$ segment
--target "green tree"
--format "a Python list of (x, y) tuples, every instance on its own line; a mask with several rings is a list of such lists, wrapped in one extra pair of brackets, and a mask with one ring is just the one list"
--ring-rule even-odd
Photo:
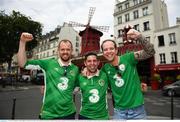
[(7, 62), (10, 69), (11, 66), (12, 58), (15, 53), (17, 53), (19, 45), (19, 39), (22, 32), (28, 32), (34, 35), (34, 40), (28, 43), (27, 44), (26, 50), (30, 51), (33, 48), (37, 45), (37, 38), (40, 38), (42, 34), (42, 25), (38, 22), (34, 21), (29, 17), (27, 17), (19, 12), (13, 11), (12, 12), (10, 15), (7, 15), (4, 11), (0, 11), (0, 63), (5, 62)]

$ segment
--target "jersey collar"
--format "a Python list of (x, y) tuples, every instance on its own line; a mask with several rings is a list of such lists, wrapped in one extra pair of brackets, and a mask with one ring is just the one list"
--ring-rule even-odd
[(72, 64), (71, 61), (71, 59), (68, 64), (69, 65), (64, 64), (60, 58), (58, 58), (58, 62), (61, 67), (66, 66), (70, 66)]
[(95, 76), (99, 76), (99, 72), (100, 73), (98, 69), (96, 73), (96, 74), (89, 76), (86, 77), (89, 79)]

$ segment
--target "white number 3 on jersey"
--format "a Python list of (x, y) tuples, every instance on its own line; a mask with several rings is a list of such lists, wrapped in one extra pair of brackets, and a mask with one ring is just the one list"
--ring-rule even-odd
[(95, 103), (99, 101), (99, 96), (98, 95), (99, 93), (97, 89), (93, 89), (88, 92), (92, 94), (89, 98), (89, 100), (91, 103)]
[(68, 78), (64, 77), (63, 77), (59, 79), (63, 82), (59, 83), (58, 84), (58, 88), (61, 90), (66, 90), (68, 87), (68, 80), (69, 82)]

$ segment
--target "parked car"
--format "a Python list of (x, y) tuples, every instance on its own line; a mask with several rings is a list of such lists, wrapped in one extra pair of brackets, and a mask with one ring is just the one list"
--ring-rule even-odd
[(38, 85), (44, 85), (44, 74), (42, 73), (38, 73), (35, 78), (33, 78), (31, 82)]
[(169, 85), (167, 85), (162, 88), (162, 92), (164, 95), (171, 96), (173, 95), (178, 96), (180, 95), (180, 80), (178, 81), (177, 81)]
[(21, 77), (24, 82), (30, 82), (31, 80), (31, 76), (27, 74), (23, 74)]

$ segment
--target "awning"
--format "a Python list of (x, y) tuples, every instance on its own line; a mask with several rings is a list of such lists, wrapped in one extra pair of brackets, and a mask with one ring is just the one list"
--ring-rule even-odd
[(165, 71), (168, 70), (166, 71), (173, 70), (180, 70), (180, 64), (164, 64), (162, 65), (156, 65), (155, 68), (156, 70), (161, 71)]

